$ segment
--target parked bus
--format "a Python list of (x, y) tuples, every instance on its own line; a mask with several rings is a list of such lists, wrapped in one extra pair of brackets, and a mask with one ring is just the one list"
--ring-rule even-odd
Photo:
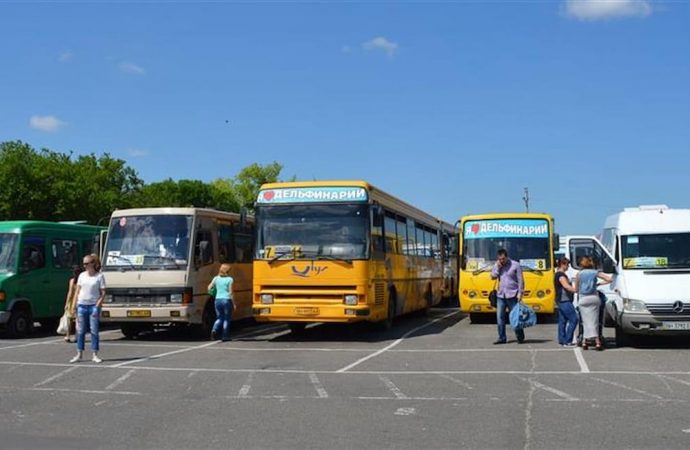
[(192, 325), (205, 337), (209, 336), (215, 316), (213, 301), (209, 301), (207, 287), (222, 263), (230, 263), (234, 284), (236, 309), (233, 314), (233, 321), (251, 316), (252, 259), (254, 227), (253, 218), (238, 214), (198, 208), (145, 208), (114, 211), (111, 217), (104, 254), (103, 269), (107, 281), (106, 295), (102, 312), (102, 321), (120, 324), (122, 332), (127, 338), (133, 338), (141, 332), (153, 329), (155, 325)]
[(12, 337), (24, 337), (31, 333), (34, 321), (39, 321), (42, 326), (54, 330), (63, 314), (68, 285), (74, 266), (79, 266), (84, 255), (98, 252), (101, 227), (75, 223), (61, 223), (38, 221), (8, 221), (0, 223), (0, 326)]
[(363, 321), (382, 322), (388, 329), (396, 316), (436, 305), (442, 299), (444, 283), (444, 267), (449, 264), (449, 235), (453, 227), (363, 181), (322, 181), (266, 184), (262, 186), (256, 202), (257, 226), (257, 247), (254, 264), (254, 316), (257, 321), (287, 321), (294, 332), (300, 332), (308, 322), (350, 322)]
[(511, 259), (520, 262), (525, 280), (523, 301), (537, 312), (551, 314), (555, 309), (554, 276), (554, 254), (559, 244), (558, 237), (554, 232), (554, 221), (550, 215), (535, 213), (497, 213), (466, 216), (461, 219), (460, 249), (460, 301), (461, 311), (470, 314), (471, 321), (477, 321), (484, 313), (496, 314), (496, 309), (490, 306), (488, 295), (496, 286), (496, 280), (492, 280), (490, 275), (497, 258), (497, 251), (502, 248), (506, 249)]

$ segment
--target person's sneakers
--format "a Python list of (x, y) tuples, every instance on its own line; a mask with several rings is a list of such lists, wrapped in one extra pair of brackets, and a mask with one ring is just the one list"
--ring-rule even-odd
[(562, 344), (562, 347), (569, 348), (576, 348), (578, 344), (570, 342), (572, 343), (570, 343)]
[(503, 340), (499, 339), (495, 341), (494, 340), (493, 345), (497, 345), (506, 344), (506, 340)]
[(79, 353), (72, 358), (71, 358), (69, 362), (72, 363), (76, 363), (81, 361), (82, 359), (82, 354)]
[(102, 359), (96, 354), (93, 354), (91, 361), (98, 364), (101, 363), (102, 363)]

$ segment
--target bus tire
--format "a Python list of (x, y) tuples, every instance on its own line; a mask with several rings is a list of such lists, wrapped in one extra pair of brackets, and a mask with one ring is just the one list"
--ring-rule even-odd
[(132, 323), (122, 323), (120, 329), (125, 338), (130, 340), (136, 338), (140, 333), (152, 328), (148, 324)]
[(215, 304), (213, 299), (209, 299), (206, 304), (202, 316), (202, 323), (198, 327), (197, 331), (199, 335), (202, 339), (211, 340), (211, 335), (212, 329), (216, 319)]
[(294, 336), (302, 336), (305, 334), (306, 324), (305, 322), (290, 322), (288, 325), (291, 332)]
[(29, 306), (25, 304), (20, 304), (13, 307), (7, 326), (7, 332), (9, 337), (14, 338), (23, 338), (29, 336), (33, 331), (33, 317)]
[(387, 315), (385, 319), (381, 323), (381, 327), (383, 331), (387, 331), (392, 329), (394, 324), (395, 315), (396, 309), (396, 295), (394, 289), (389, 292), (388, 306), (387, 309)]

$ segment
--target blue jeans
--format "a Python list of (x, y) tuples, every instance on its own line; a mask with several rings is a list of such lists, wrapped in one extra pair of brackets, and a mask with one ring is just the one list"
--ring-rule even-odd
[(579, 322), (578, 315), (572, 302), (558, 302), (558, 342), (562, 345), (572, 343), (573, 341), (574, 332)]
[[(514, 308), (518, 301), (517, 297), (507, 298), (497, 297), (497, 324), (499, 341), (500, 340), (504, 342), (507, 341), (505, 328), (508, 321), (508, 313)], [(523, 341), (525, 337), (524, 334), (524, 330), (520, 329), (514, 331), (518, 341)]]
[(227, 340), (230, 336), (230, 323), (232, 311), (232, 300), (228, 299), (215, 299), (215, 309), (217, 318), (213, 326), (212, 332), (217, 335), (218, 335), (222, 328), (222, 339)]
[(95, 352), (99, 351), (99, 321), (100, 309), (94, 305), (77, 305), (77, 328), (76, 332), (77, 340), (77, 349), (80, 353), (84, 351), (85, 343), (85, 338), (87, 327), (90, 331), (91, 337), (91, 350)]

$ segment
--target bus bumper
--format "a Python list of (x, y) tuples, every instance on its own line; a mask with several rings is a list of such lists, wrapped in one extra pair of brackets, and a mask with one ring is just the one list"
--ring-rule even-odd
[(287, 322), (326, 322), (347, 323), (365, 320), (371, 320), (371, 308), (367, 305), (305, 305), (257, 304), (253, 304), (253, 315), (255, 319), (260, 322), (270, 322), (274, 321)]
[(132, 322), (145, 323), (166, 323), (170, 322), (189, 323), (200, 323), (201, 314), (194, 305), (164, 306), (139, 306), (131, 305), (129, 306), (103, 306), (101, 313), (101, 322), (118, 323)]
[(681, 314), (667, 317), (661, 316), (655, 316), (650, 313), (639, 313), (623, 312), (618, 317), (618, 323), (622, 330), (627, 334), (642, 335), (674, 336), (679, 335), (690, 335), (690, 315), (686, 314)]
[[(485, 313), (496, 314), (496, 309), (489, 304), (488, 300), (481, 302), (472, 302), (468, 300), (463, 300), (461, 303), (461, 311), (464, 313), (469, 313), (473, 314), (480, 313)], [(542, 302), (531, 302), (528, 300), (523, 300), (523, 303), (533, 309), (537, 313), (550, 314), (556, 312), (552, 307), (549, 311)]]
[(0, 324), (5, 324), (9, 321), (11, 314), (11, 312), (9, 311), (0, 311)]

